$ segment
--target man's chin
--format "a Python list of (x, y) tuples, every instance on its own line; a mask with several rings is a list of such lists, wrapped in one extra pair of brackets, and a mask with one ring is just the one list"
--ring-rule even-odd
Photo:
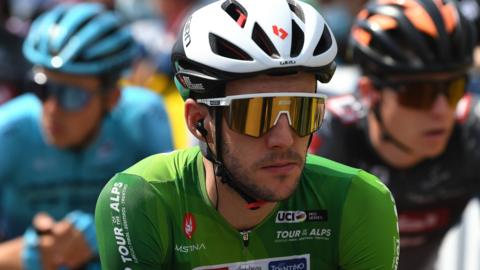
[(427, 158), (433, 158), (437, 157), (443, 153), (445, 151), (446, 147), (446, 142), (445, 144), (437, 145), (437, 146), (426, 149), (425, 148), (424, 156)]
[(268, 187), (264, 187), (269, 189), (269, 190), (270, 195), (267, 201), (277, 202), (280, 201), (287, 199), (294, 193), (299, 183), (299, 177), (286, 176), (281, 178), (279, 180), (277, 175), (276, 179), (272, 179), (272, 181), (276, 184), (272, 184)]
[(70, 148), (71, 144), (70, 144), (64, 139), (60, 137), (50, 136), (47, 133), (45, 136), (46, 143), (57, 148), (64, 149)]

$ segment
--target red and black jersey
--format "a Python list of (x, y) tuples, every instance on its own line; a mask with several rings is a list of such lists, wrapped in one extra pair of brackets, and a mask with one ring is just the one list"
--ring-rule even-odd
[(439, 246), (446, 232), (458, 222), (467, 203), (472, 198), (480, 193), (480, 103), (477, 96), (469, 94), (460, 101), (457, 107), (457, 121), (445, 152), (436, 158), (427, 159), (409, 169), (397, 169), (391, 166), (381, 159), (372, 146), (368, 137), (367, 110), (357, 98), (351, 95), (332, 98), (327, 102), (327, 113), (325, 121), (319, 131), (315, 134), (309, 151), (348, 165), (361, 168), (378, 176), (391, 190), (395, 198), (398, 211), (401, 240), (400, 269), (428, 269), (435, 261)]

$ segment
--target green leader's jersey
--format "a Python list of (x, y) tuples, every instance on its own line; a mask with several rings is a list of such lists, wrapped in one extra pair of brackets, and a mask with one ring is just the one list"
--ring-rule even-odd
[(102, 268), (106, 270), (169, 269), (188, 270), (258, 270), (397, 269), (399, 240), (395, 207), (389, 190), (373, 175), (314, 155), (308, 155), (301, 179), (295, 192), (287, 199), (278, 203), (276, 207), (260, 224), (247, 231), (237, 231), (215, 209), (207, 195), (203, 162), (199, 147), (152, 156), (113, 177), (102, 191), (96, 206), (96, 224)]

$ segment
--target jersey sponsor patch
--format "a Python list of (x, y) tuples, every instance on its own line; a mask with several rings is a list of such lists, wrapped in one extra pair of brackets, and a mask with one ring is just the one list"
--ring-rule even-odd
[(333, 98), (329, 98), (326, 105), (329, 112), (331, 113), (341, 120), (342, 123), (347, 124), (351, 124), (356, 122), (364, 116), (366, 112), (361, 103), (352, 95), (345, 95), (339, 96)]
[(184, 233), (187, 239), (191, 239), (195, 231), (196, 227), (196, 222), (194, 217), (193, 214), (189, 213), (186, 213), (184, 216), (183, 223), (183, 227)]
[(175, 250), (176, 252), (185, 253), (199, 252), (200, 251), (208, 249), (204, 243), (194, 243), (190, 245), (183, 245), (175, 244)]
[(299, 223), (311, 221), (327, 221), (328, 219), (328, 214), (327, 210), (308, 211), (304, 211), (298, 210), (296, 211), (278, 211), (277, 214), (276, 218), (275, 223)]
[(304, 255), (299, 255), (283, 257), (269, 258), (265, 259), (253, 260), (242, 262), (235, 262), (226, 264), (205, 266), (197, 267), (192, 270), (310, 270), (310, 254), (302, 254)]
[(451, 215), (449, 208), (439, 208), (437, 209), (426, 210), (420, 211), (412, 211), (404, 212), (399, 214), (399, 224), (401, 233), (417, 233), (428, 232), (438, 230), (447, 227), (450, 221)]
[(117, 247), (118, 253), (123, 263), (136, 262), (138, 261), (133, 246), (131, 239), (130, 234), (127, 217), (126, 199), (126, 193), (128, 188), (128, 184), (121, 182), (116, 182), (113, 186), (110, 191), (110, 205), (113, 233)]
[(332, 235), (332, 228), (312, 228), (310, 229), (302, 229), (282, 230), (278, 230), (275, 232), (274, 243), (293, 242), (297, 241), (316, 240), (321, 240), (326, 241), (330, 240), (330, 236)]

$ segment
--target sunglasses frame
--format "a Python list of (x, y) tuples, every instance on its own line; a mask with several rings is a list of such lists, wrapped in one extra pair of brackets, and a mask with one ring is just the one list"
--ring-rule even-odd
[(244, 99), (254, 98), (273, 97), (305, 97), (322, 98), (325, 102), (328, 96), (318, 93), (296, 92), (270, 92), (268, 93), (263, 93), (247, 94), (227, 96), (219, 98), (211, 98), (197, 99), (196, 101), (211, 107), (221, 106), (224, 107), (229, 106), (233, 100)]
[[(318, 98), (322, 100), (324, 105), (326, 102), (327, 96), (323, 94), (318, 93), (296, 92), (275, 92), (271, 93), (261, 93), (249, 94), (235, 95), (218, 98), (211, 98), (197, 99), (198, 103), (204, 104), (210, 107), (227, 107), (231, 105), (233, 100), (239, 100), (255, 98), (267, 98), (290, 97), (295, 97)], [(287, 117), (290, 126), (293, 127), (292, 121), (289, 110), (283, 110), (278, 112), (272, 126), (275, 126), (282, 115), (285, 114)], [(244, 134), (253, 137), (260, 137), (264, 135), (259, 133), (259, 136), (249, 135), (251, 134)], [(322, 126), (320, 122), (319, 127)], [(243, 134), (245, 133), (239, 132)]]

